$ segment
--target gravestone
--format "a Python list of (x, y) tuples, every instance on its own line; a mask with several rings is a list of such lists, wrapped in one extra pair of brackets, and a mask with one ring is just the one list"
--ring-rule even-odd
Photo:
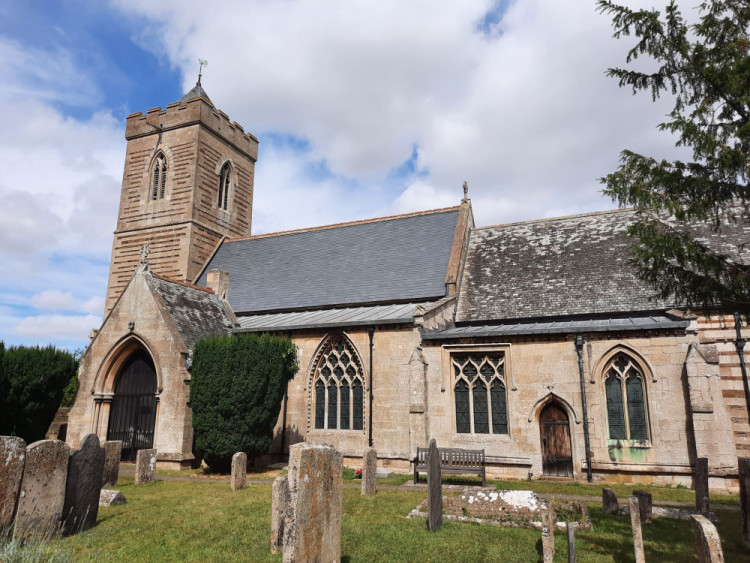
[(339, 561), (341, 552), (342, 500), (342, 479), (343, 461), (342, 454), (330, 446), (299, 443), (291, 446), (288, 465), (289, 505), (289, 524), (283, 531), (283, 559), (285, 563), (305, 561)]
[(290, 498), (288, 476), (277, 476), (273, 483), (272, 490), (271, 538), (271, 552), (275, 554), (283, 553), (284, 535), (290, 521)]
[(428, 487), (428, 530), (434, 532), (439, 530), (442, 524), (443, 509), (440, 454), (436, 444), (436, 440), (433, 438), (430, 443), (428, 457), (427, 469)]
[(376, 450), (372, 448), (367, 448), (363, 456), (363, 465), (362, 478), (361, 495), (372, 495), (376, 493), (377, 454)]
[(26, 457), (26, 444), (24, 440), (18, 437), (10, 436), (0, 436), (0, 531), (8, 529), (12, 523), (19, 495)]
[(633, 495), (637, 498), (639, 503), (641, 524), (652, 524), (652, 509), (653, 503), (651, 494), (642, 490), (634, 490)]
[(612, 489), (606, 488), (602, 488), (602, 502), (603, 512), (607, 514), (617, 514), (619, 509), (618, 500), (616, 495)]
[(97, 518), (105, 456), (105, 451), (99, 444), (99, 438), (94, 434), (86, 434), (83, 439), (79, 449), (72, 452), (69, 461), (63, 513), (63, 532), (68, 535), (86, 530), (94, 526)]
[(710, 509), (709, 494), (709, 483), (708, 458), (697, 458), (695, 464), (695, 471), (694, 473), (696, 510), (702, 513), (708, 513)]
[(116, 487), (119, 477), (119, 469), (121, 457), (122, 441), (105, 441), (103, 444), (105, 455), (105, 459), (102, 480), (102, 487)]
[(567, 541), (568, 553), (568, 563), (576, 563), (577, 560), (575, 539), (576, 523), (568, 521), (566, 524)]
[(631, 496), (629, 499), (630, 515), (634, 546), (635, 562), (638, 563), (645, 563), (645, 557), (642, 533), (639, 500), (637, 496)]
[(542, 506), (542, 537), (543, 559), (544, 563), (553, 563), (555, 553), (554, 532), (556, 519), (556, 515), (553, 507), (551, 501), (545, 501)]
[(234, 490), (244, 489), (246, 487), (247, 477), (247, 454), (243, 452), (237, 452), (232, 456), (231, 471), (231, 489)]
[(714, 524), (703, 515), (699, 515), (691, 514), (696, 534), (697, 540), (695, 550), (699, 563), (723, 563), (724, 559), (719, 534)]
[(99, 506), (107, 506), (125, 504), (126, 502), (126, 498), (122, 492), (118, 490), (106, 489), (101, 489), (100, 493), (99, 502)]
[(26, 449), (26, 460), (16, 512), (14, 534), (15, 539), (46, 538), (59, 534), (65, 497), (65, 489), (70, 450), (68, 444), (55, 440), (42, 440), (30, 444)]
[(143, 450), (138, 450), (136, 456), (134, 484), (143, 484), (151, 482), (154, 480), (156, 465), (157, 449), (145, 449)]
[(744, 545), (750, 548), (750, 458), (738, 458), (741, 511), (742, 527), (742, 537)]

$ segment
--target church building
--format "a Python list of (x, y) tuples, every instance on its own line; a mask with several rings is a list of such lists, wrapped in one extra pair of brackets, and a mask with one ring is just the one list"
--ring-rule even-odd
[[(156, 447), (161, 468), (186, 468), (195, 464), (190, 399), (192, 350), (203, 337), (244, 332), (266, 332), (289, 336), (298, 348), (300, 371), (290, 382), (269, 455), (279, 459), (298, 441), (332, 444), (343, 453), (346, 464), (359, 468), (364, 449), (376, 447), (379, 465), (408, 472), (418, 449), (435, 437), (439, 446), (485, 450), (488, 475), (525, 479), (549, 476), (612, 481), (691, 485), (694, 460), (707, 456), (713, 490), (737, 488), (737, 458), (750, 455), (750, 430), (733, 318), (693, 313), (667, 302), (648, 299), (653, 291), (637, 278), (628, 261), (630, 241), (625, 233), (634, 212), (621, 210), (477, 228), (467, 191), (455, 207), (264, 235), (251, 235), (254, 173), (259, 140), (215, 107), (199, 83), (178, 102), (127, 117), (127, 149), (103, 325), (94, 331), (81, 363), (78, 394), (69, 416), (67, 441), (75, 448), (86, 433), (124, 442), (123, 458), (133, 460), (137, 449)], [(750, 228), (738, 226), (731, 232), (705, 233), (705, 244), (720, 244), (722, 236), (750, 242)], [(736, 259), (750, 262), (750, 249)]]

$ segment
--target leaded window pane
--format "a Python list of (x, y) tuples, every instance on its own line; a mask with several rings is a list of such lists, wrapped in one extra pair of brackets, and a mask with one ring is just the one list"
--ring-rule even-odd
[(474, 433), (478, 433), (489, 434), (489, 420), (488, 405), (487, 388), (481, 380), (474, 386), (473, 393), (474, 425)]
[(607, 378), (605, 383), (609, 429), (609, 438), (615, 440), (626, 439), (625, 425), (623, 403), (621, 383), (620, 379), (611, 370), (610, 374)]
[(335, 382), (331, 381), (328, 386), (328, 428), (333, 429), (337, 428), (337, 417), (338, 389)]
[(319, 378), (315, 386), (315, 429), (324, 429), (325, 405), (325, 386)]
[(648, 440), (642, 380), (632, 369), (626, 381), (626, 391), (630, 436), (631, 440)]
[(492, 385), (490, 390), (491, 396), (492, 424), (492, 430), (493, 434), (508, 434), (506, 395), (505, 387), (500, 381), (495, 380)]
[(471, 382), (476, 378), (478, 371), (475, 365), (471, 362), (467, 362), (463, 369), (463, 373)]
[(471, 433), (470, 420), (470, 411), (469, 388), (466, 382), (461, 379), (456, 385), (454, 391), (455, 395), (456, 415), (456, 427), (458, 433)]
[(344, 372), (341, 366), (338, 365), (334, 368), (333, 373), (337, 377), (340, 381), (342, 377)]
[(355, 380), (352, 385), (353, 405), (353, 430), (363, 430), (363, 388), (361, 383), (359, 380)]
[(350, 393), (348, 384), (345, 380), (340, 387), (340, 423), (339, 428), (344, 429), (349, 429), (350, 424)]
[(495, 374), (495, 370), (493, 366), (486, 360), (480, 367), (480, 373), (485, 380), (489, 382)]

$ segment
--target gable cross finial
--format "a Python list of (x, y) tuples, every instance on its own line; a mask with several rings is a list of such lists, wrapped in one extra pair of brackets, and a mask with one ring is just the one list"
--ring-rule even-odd
[(207, 60), (199, 58), (198, 60), (199, 64), (199, 71), (197, 85), (199, 86), (201, 85), (202, 69), (203, 67), (208, 65)]
[(143, 245), (143, 246), (140, 253), (141, 258), (140, 261), (141, 264), (148, 264), (148, 257), (150, 253), (149, 247), (148, 243), (147, 243)]
[(468, 185), (467, 181), (464, 181), (463, 184), (463, 192), (464, 196), (462, 202), (467, 202), (468, 200)]

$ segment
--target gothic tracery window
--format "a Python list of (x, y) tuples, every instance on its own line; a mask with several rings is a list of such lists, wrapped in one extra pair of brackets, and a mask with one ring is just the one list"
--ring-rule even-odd
[(165, 195), (167, 168), (167, 160), (163, 152), (159, 152), (154, 159), (151, 171), (151, 200), (163, 199)]
[(456, 429), (458, 433), (493, 434), (508, 434), (505, 370), (505, 357), (503, 352), (492, 352), (490, 353), (458, 353), (451, 356), (454, 379), (454, 394), (456, 414)]
[(610, 440), (648, 440), (648, 427), (647, 422), (643, 371), (633, 359), (624, 353), (618, 353), (607, 365), (604, 371), (609, 435)]
[(218, 208), (225, 211), (228, 211), (228, 203), (231, 180), (231, 166), (229, 162), (225, 162), (221, 170), (220, 177), (218, 201)]
[(363, 372), (360, 359), (353, 347), (342, 334), (330, 339), (325, 345), (315, 369), (313, 391), (315, 429), (363, 430), (364, 415)]

